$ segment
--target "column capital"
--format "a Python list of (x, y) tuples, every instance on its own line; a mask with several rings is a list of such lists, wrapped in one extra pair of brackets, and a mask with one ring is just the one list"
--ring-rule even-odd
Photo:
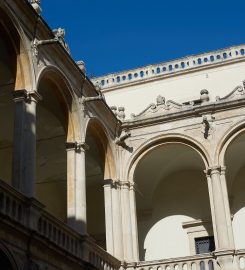
[(204, 169), (204, 173), (205, 173), (207, 177), (212, 175), (215, 174), (220, 174), (224, 171), (223, 170), (225, 171), (225, 169), (222, 169), (226, 167), (216, 166), (211, 166), (213, 167), (208, 167), (205, 171)]
[(134, 189), (135, 183), (130, 181), (122, 181), (118, 180), (118, 185), (119, 185), (121, 189), (126, 189), (130, 190)]
[(129, 189), (130, 187), (130, 183), (127, 181), (120, 181), (120, 185), (121, 189)]
[(78, 152), (82, 152), (80, 151), (84, 152), (89, 149), (89, 146), (84, 142), (80, 142), (74, 141), (76, 142), (67, 142), (65, 143), (66, 147), (67, 152), (68, 151), (73, 151), (71, 150)]
[(37, 102), (41, 100), (42, 100), (42, 98), (40, 94), (36, 91), (27, 91), (26, 89), (22, 89), (20, 90), (15, 90), (13, 93), (13, 98), (14, 102), (20, 102), (24, 101), (25, 102), (29, 102), (34, 101), (32, 102)]
[(221, 166), (221, 175), (225, 175), (226, 170), (226, 166)]
[(102, 182), (104, 182), (104, 186), (103, 184), (104, 187), (109, 187), (107, 186), (112, 187), (114, 183), (115, 182), (111, 179), (106, 179)]

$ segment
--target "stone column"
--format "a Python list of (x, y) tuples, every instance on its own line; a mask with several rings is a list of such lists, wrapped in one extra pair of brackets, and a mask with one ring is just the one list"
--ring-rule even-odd
[(66, 142), (67, 152), (67, 208), (68, 224), (77, 231), (83, 235), (87, 235), (87, 229), (86, 206), (86, 180), (85, 157), (85, 150), (89, 148), (85, 143), (73, 142)]
[(225, 174), (226, 168), (224, 165), (222, 168), (221, 166), (220, 176), (222, 191), (223, 194), (225, 199), (224, 200), (225, 207), (225, 211), (228, 222), (227, 224), (228, 228), (228, 233), (230, 246), (233, 250), (235, 248), (233, 231), (232, 224), (231, 216), (229, 199), (227, 187), (226, 175)]
[(133, 261), (134, 259), (133, 253), (133, 249), (132, 224), (131, 220), (130, 201), (129, 190), (130, 186), (129, 182), (121, 182), (121, 196), (122, 216), (123, 235), (124, 251), (124, 260), (129, 261)]
[(224, 168), (218, 167), (212, 167), (205, 171), (207, 177), (209, 193), (211, 210), (215, 242), (216, 247), (215, 254), (217, 257), (217, 262), (219, 263), (222, 270), (231, 270), (233, 262), (232, 250), (234, 249), (234, 245), (232, 229), (231, 218), (225, 178), (224, 172)]
[(107, 252), (108, 252), (113, 255), (114, 255), (114, 251), (113, 234), (113, 216), (112, 209), (113, 205), (112, 202), (112, 180), (110, 179), (104, 181), (104, 198), (105, 214), (105, 218), (106, 236), (106, 246)]
[(35, 91), (29, 92), (25, 90), (15, 90), (14, 93), (15, 110), (14, 129), (13, 152), (12, 177), (12, 183), (14, 187), (24, 194), (29, 197), (34, 197), (35, 193), (36, 167), (36, 106), (37, 102), (41, 99), (40, 95)]
[(115, 180), (111, 186), (112, 202), (112, 213), (113, 219), (112, 217), (113, 227), (113, 239), (114, 251), (113, 255), (117, 258), (121, 260), (123, 260), (123, 253), (124, 255), (123, 248), (123, 241), (122, 226), (123, 228), (122, 221), (122, 212), (121, 207), (120, 188), (120, 182)]
[(136, 204), (134, 183), (131, 183), (130, 181), (129, 192), (130, 210), (131, 219), (131, 223), (132, 231), (131, 229), (132, 236), (133, 254), (133, 260), (136, 261), (134, 262), (139, 261), (139, 257), (138, 242), (138, 232), (137, 221)]

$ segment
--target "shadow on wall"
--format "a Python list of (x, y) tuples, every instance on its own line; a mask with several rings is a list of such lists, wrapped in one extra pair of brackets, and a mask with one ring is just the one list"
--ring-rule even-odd
[[(201, 220), (207, 222), (211, 222), (211, 212), (209, 203), (208, 190), (203, 172), (197, 171), (184, 171), (170, 175), (162, 180), (156, 188), (153, 194), (150, 213), (142, 219), (138, 219), (139, 234), (140, 256), (140, 260), (148, 260), (165, 259), (193, 255), (191, 253), (190, 242), (187, 230), (182, 226), (184, 222), (192, 222), (197, 220)], [(204, 233), (208, 234), (210, 230), (204, 223)]]
[[(14, 92), (17, 73), (17, 56), (20, 51), (19, 47), (20, 43), (19, 37), (8, 18), (5, 15), (0, 8), (0, 178), (11, 185), (12, 158), (13, 140), (14, 113), (13, 90)], [(12, 33), (10, 32), (14, 33), (12, 37), (15, 44), (13, 45), (12, 41), (8, 33)], [(4, 26), (4, 24), (8, 25), (8, 31)]]
[(245, 166), (241, 168), (241, 169), (237, 175), (233, 185), (232, 190), (230, 195), (231, 201), (231, 213), (233, 214), (233, 218), (232, 222), (234, 235), (235, 247), (237, 249), (244, 249), (245, 247), (245, 233), (243, 228), (245, 227), (245, 198), (244, 194), (245, 188)]
[(80, 220), (77, 220), (76, 217), (72, 216), (70, 217), (68, 217), (67, 220), (68, 225), (74, 229), (78, 232), (80, 233), (84, 231), (84, 227), (85, 229), (87, 225), (84, 221)]
[(5, 247), (3, 251), (0, 246), (0, 263), (1, 269), (6, 270), (17, 270), (17, 267), (15, 262), (12, 256), (8, 250)]

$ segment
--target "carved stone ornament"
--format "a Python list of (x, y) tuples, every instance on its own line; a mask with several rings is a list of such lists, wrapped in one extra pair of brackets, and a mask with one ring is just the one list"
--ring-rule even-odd
[(55, 36), (61, 44), (66, 50), (70, 55), (70, 50), (68, 45), (65, 41), (65, 29), (61, 28), (56, 29), (52, 30), (52, 31)]
[(41, 46), (45, 46), (49, 45), (56, 44), (60, 43), (65, 49), (68, 53), (69, 54), (70, 54), (70, 50), (68, 45), (67, 44), (64, 39), (65, 34), (65, 30), (61, 28), (60, 28), (52, 30), (55, 37), (51, 39), (41, 40), (36, 39), (38, 38), (34, 38), (34, 39), (31, 46), (32, 46), (33, 56), (38, 56), (39, 48)]
[(120, 120), (124, 120), (125, 118), (125, 108), (123, 107), (118, 107), (118, 114), (117, 115)]
[(218, 95), (216, 98), (216, 101), (219, 102), (229, 101), (245, 98), (245, 92), (244, 87), (245, 89), (245, 81), (243, 81), (243, 86), (238, 86), (231, 92), (227, 95), (222, 98), (221, 99)]
[(30, 2), (35, 11), (40, 15), (41, 11), (42, 11), (40, 6), (41, 0), (30, 0)]
[(86, 69), (84, 61), (80, 61), (82, 60), (76, 62), (81, 71), (85, 74), (86, 74)]
[(164, 104), (165, 104), (165, 98), (163, 96), (159, 95), (156, 100), (158, 106)]
[(205, 102), (209, 101), (209, 94), (208, 90), (204, 89), (200, 91), (200, 98), (201, 102)]
[(115, 115), (116, 117), (117, 115), (117, 107), (115, 106), (111, 106), (110, 108)]
[(115, 142), (116, 144), (121, 146), (125, 146), (125, 140), (129, 138), (130, 136), (131, 138), (131, 132), (129, 130), (126, 130), (122, 131), (122, 132), (120, 136), (116, 138)]
[(214, 120), (215, 122), (215, 116), (211, 115), (204, 115), (203, 118), (203, 122), (202, 120), (203, 127), (201, 132), (203, 133), (205, 139), (209, 139), (207, 138), (214, 133), (215, 129)]
[(135, 120), (141, 120), (141, 119), (153, 117), (167, 113), (171, 113), (182, 110), (183, 106), (184, 105), (175, 102), (171, 100), (169, 100), (166, 102), (165, 103), (165, 98), (159, 95), (156, 100), (156, 104), (154, 103), (151, 104), (145, 109), (140, 113), (138, 115), (132, 114), (131, 113), (131, 117)]

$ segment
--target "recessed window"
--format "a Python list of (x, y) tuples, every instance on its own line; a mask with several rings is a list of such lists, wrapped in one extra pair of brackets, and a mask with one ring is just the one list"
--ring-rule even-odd
[(207, 237), (195, 238), (195, 244), (196, 254), (209, 253), (215, 250), (214, 236), (207, 236)]

